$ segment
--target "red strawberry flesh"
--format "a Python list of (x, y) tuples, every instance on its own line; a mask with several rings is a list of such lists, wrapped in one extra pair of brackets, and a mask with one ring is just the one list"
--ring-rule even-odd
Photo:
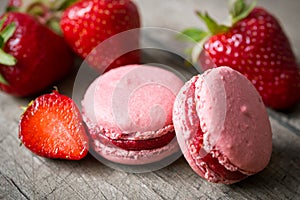
[(62, 95), (55, 91), (53, 93), (44, 95), (39, 97), (34, 101), (29, 106), (22, 116), (19, 127), (19, 136), (23, 144), (30, 150), (38, 155), (51, 158), (56, 158), (78, 160), (84, 157), (88, 151), (88, 140), (82, 121), (80, 113), (74, 102), (69, 97)]

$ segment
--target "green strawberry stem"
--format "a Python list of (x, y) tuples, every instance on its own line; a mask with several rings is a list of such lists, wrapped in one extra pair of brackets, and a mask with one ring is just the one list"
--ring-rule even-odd
[(30, 5), (29, 6), (26, 10), (26, 14), (27, 13), (35, 17), (41, 24), (45, 24), (46, 25), (52, 30), (58, 34), (61, 35), (62, 33), (59, 26), (59, 22), (61, 13), (60, 11), (54, 11), (50, 9), (47, 5), (41, 2), (37, 2)]
[(12, 23), (8, 25), (3, 29), (4, 30), (0, 32), (0, 36), (3, 40), (3, 44), (0, 45), (2, 49), (3, 46), (13, 34), (15, 32), (16, 26), (14, 23)]
[[(8, 25), (3, 28), (4, 24), (4, 23), (6, 20), (6, 16), (4, 16), (0, 21), (0, 60), (0, 64), (4, 65), (5, 66), (13, 66), (16, 64), (17, 60), (11, 55), (5, 52), (4, 49), (6, 43), (11, 37), (14, 33), (16, 29), (16, 27), (15, 23), (8, 24)], [(0, 74), (0, 83), (6, 84), (7, 85), (8, 83), (3, 76), (3, 75)]]
[(16, 59), (11, 55), (6, 53), (1, 49), (0, 50), (0, 64), (8, 66), (14, 66), (16, 63)]
[(210, 34), (213, 35), (220, 33), (228, 32), (229, 28), (228, 26), (218, 24), (215, 20), (210, 17), (206, 11), (205, 14), (203, 14), (199, 11), (196, 12), (196, 13), (200, 18), (201, 19), (203, 20), (206, 25), (208, 29)]
[(22, 5), (19, 7), (7, 7), (6, 10), (9, 11), (16, 11), (26, 13), (35, 17), (40, 23), (45, 25), (47, 26), (56, 33), (60, 35), (62, 34), (61, 30), (60, 29), (59, 22), (62, 14), (64, 10), (79, 0), (22, 0)]
[(225, 33), (230, 30), (231, 27), (236, 23), (247, 17), (254, 8), (256, 5), (257, 0), (254, 0), (251, 4), (247, 4), (246, 5), (245, 0), (232, 0), (230, 4), (229, 15), (230, 13), (231, 22), (231, 26), (227, 26), (222, 24), (218, 24), (206, 11), (203, 15), (203, 13), (199, 11), (196, 11), (196, 13), (200, 19), (204, 22), (208, 30), (209, 31), (205, 31), (197, 28), (189, 28), (182, 31), (178, 38), (183, 40), (197, 42), (198, 44), (193, 48), (192, 53), (192, 62), (196, 63), (201, 52), (203, 48), (203, 45), (205, 42), (210, 36), (218, 34)]
[(251, 4), (247, 5), (244, 0), (234, 0), (231, 4), (229, 12), (230, 14), (232, 24), (234, 24), (243, 19), (247, 17), (254, 8), (256, 6), (257, 0), (254, 0)]
[(12, 11), (27, 12), (28, 8), (35, 4), (41, 4), (53, 11), (63, 11), (70, 6), (80, 0), (22, 0), (22, 4), (20, 7), (8, 6), (6, 9), (7, 12)]
[(194, 42), (194, 41), (198, 42), (202, 40), (202, 39), (208, 35), (208, 32), (197, 28), (189, 28), (184, 30), (179, 34), (177, 35), (177, 39), (179, 39), (185, 41), (190, 41)]
[(8, 85), (8, 83), (4, 77), (0, 74), (0, 83), (5, 84), (3, 85)]

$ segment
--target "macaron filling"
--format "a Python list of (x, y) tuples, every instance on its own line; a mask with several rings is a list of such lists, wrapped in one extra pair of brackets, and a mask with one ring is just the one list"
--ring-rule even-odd
[(175, 133), (173, 124), (167, 125), (163, 128), (156, 131), (138, 132), (129, 133), (125, 132), (121, 132), (120, 130), (114, 130), (108, 129), (98, 125), (94, 125), (85, 115), (84, 120), (90, 128), (90, 135), (93, 140), (97, 140), (101, 142), (106, 145), (119, 147), (126, 150), (138, 151), (141, 150), (149, 150), (153, 149), (160, 148), (170, 143), (174, 138), (176, 134)]
[(174, 129), (173, 131), (168, 132), (161, 136), (143, 140), (129, 139), (113, 139), (109, 137), (105, 134), (99, 133), (100, 134), (94, 133), (96, 134), (91, 133), (91, 137), (95, 140), (97, 140), (106, 145), (110, 146), (114, 145), (123, 149), (128, 150), (134, 151), (145, 150), (150, 150), (160, 148), (167, 145), (168, 144), (174, 139), (175, 135)]
[[(196, 136), (193, 141), (194, 146), (196, 150), (192, 155), (192, 156), (195, 160), (196, 165), (205, 177), (207, 179), (214, 182), (229, 182), (239, 180), (241, 180), (247, 177), (247, 175), (243, 174), (238, 168), (234, 167), (230, 167), (230, 169), (227, 169), (222, 162), (223, 161), (218, 160), (223, 156), (219, 156), (217, 158), (213, 151), (212, 151), (208, 153), (203, 157), (199, 158), (198, 156), (200, 151), (203, 147), (203, 138), (204, 134), (201, 129), (199, 124), (199, 129), (196, 134)], [(227, 166), (228, 165), (232, 165), (226, 161)]]

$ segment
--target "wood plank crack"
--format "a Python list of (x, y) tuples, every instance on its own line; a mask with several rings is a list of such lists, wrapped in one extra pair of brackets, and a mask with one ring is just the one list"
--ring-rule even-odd
[(17, 189), (17, 190), (25, 199), (30, 200), (29, 196), (23, 191), (22, 190), (15, 181), (11, 178), (7, 176), (0, 171), (0, 175), (4, 177), (7, 181), (9, 183), (14, 187)]

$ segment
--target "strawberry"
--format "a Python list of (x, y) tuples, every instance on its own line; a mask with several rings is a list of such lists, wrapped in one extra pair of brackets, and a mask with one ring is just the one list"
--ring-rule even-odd
[[(114, 55), (122, 55), (124, 50), (129, 46), (132, 46), (138, 48), (139, 42), (139, 36), (138, 32), (125, 39), (121, 40), (116, 39), (106, 48), (102, 50), (98, 48), (89, 56), (88, 55), (98, 44), (107, 39), (121, 32), (140, 27), (140, 20), (137, 8), (133, 2), (129, 0), (86, 0), (84, 1), (79, 1), (68, 8), (63, 14), (60, 25), (65, 38), (74, 51), (81, 57), (84, 58), (88, 57), (88, 62), (95, 68), (102, 72), (123, 65), (135, 63), (139, 63), (139, 55), (138, 51), (132, 52), (124, 55), (115, 60), (112, 64), (110, 64), (107, 57)], [(98, 66), (106, 62), (109, 67), (105, 69), (102, 69), (108, 66)]]
[(13, 10), (17, 8), (21, 7), (22, 4), (22, 0), (9, 0), (7, 6), (7, 10)]
[(69, 73), (72, 67), (73, 63), (72, 53), (62, 37), (57, 35), (45, 26), (41, 25), (32, 17), (26, 14), (14, 12), (8, 12), (0, 18), (0, 44), (0, 89), (15, 96), (27, 96), (35, 94), (41, 91), (55, 82), (61, 79)]
[(204, 14), (197, 12), (198, 16), (208, 25), (209, 33), (198, 29), (188, 29), (182, 32), (192, 38), (198, 41), (201, 45), (194, 49), (193, 56), (199, 63), (203, 70), (215, 67), (224, 66), (229, 66), (245, 75), (254, 85), (261, 95), (266, 106), (276, 109), (287, 109), (298, 103), (300, 99), (300, 73), (289, 41), (281, 26), (277, 19), (263, 8), (256, 7), (254, 2), (250, 5), (246, 5), (243, 0), (236, 0), (231, 11), (232, 26), (218, 25), (208, 14)]
[(59, 26), (59, 22), (63, 11), (78, 0), (9, 0), (6, 7), (6, 11), (8, 12), (12, 11), (25, 13), (30, 15), (34, 17), (38, 22), (48, 27), (55, 32), (61, 35), (61, 31)]
[(51, 158), (78, 160), (86, 156), (88, 152), (88, 138), (84, 128), (81, 115), (76, 105), (72, 99), (57, 92), (58, 91), (53, 91), (52, 93), (43, 95), (37, 98), (32, 102), (31, 102), (26, 110), (22, 115), (19, 125), (19, 138), (26, 147), (34, 153), (40, 156)]

